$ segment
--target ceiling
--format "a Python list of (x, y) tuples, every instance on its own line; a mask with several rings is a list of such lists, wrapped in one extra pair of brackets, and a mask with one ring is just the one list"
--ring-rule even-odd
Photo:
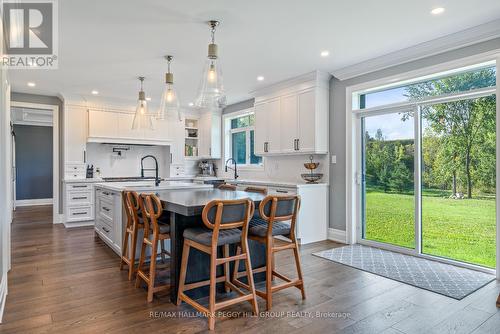
[[(135, 103), (139, 84), (137, 76), (146, 76), (145, 89), (154, 104), (158, 103), (163, 87), (164, 73), (167, 67), (163, 55), (174, 54), (173, 71), (182, 105), (186, 106), (195, 99), (209, 40), (209, 29), (205, 21), (215, 19), (222, 21), (216, 35), (228, 102), (233, 103), (249, 97), (249, 92), (263, 86), (315, 70), (332, 71), (500, 18), (500, 0), (471, 1), (467, 0), (421, 0), (417, 1), (383, 0), (376, 1), (356, 0), (345, 1), (323, 0), (308, 1), (272, 0), (237, 1), (231, 0), (196, 1), (192, 0), (175, 1), (171, 0), (65, 0), (59, 2), (59, 68), (55, 70), (14, 70), (10, 72), (13, 91), (49, 95), (75, 96), (92, 102)], [(430, 10), (436, 7), (445, 7), (446, 11), (438, 16), (431, 15)], [(329, 50), (330, 57), (320, 57), (321, 50)], [(265, 76), (265, 81), (257, 82), (256, 76)], [(99, 96), (90, 95), (91, 90), (99, 90)], [(27, 87), (29, 81), (35, 82), (37, 87)]]

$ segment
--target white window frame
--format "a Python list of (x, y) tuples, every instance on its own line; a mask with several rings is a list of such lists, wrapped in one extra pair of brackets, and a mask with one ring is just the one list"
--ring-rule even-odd
[[(494, 270), (466, 263), (419, 253), (419, 249), (414, 250), (387, 244), (372, 242), (367, 242), (361, 238), (361, 226), (362, 222), (361, 211), (361, 193), (359, 185), (359, 171), (361, 167), (360, 150), (360, 137), (358, 138), (360, 131), (359, 120), (362, 115), (384, 113), (392, 109), (398, 109), (412, 106), (417, 107), (415, 102), (406, 102), (360, 110), (353, 104), (353, 93), (367, 91), (385, 86), (389, 87), (396, 83), (405, 82), (431, 75), (490, 61), (496, 61), (497, 71), (497, 82), (496, 87), (480, 89), (473, 93), (482, 93), (492, 89), (496, 91), (496, 95), (500, 97), (500, 74), (498, 70), (500, 66), (500, 49), (432, 66), (419, 69), (402, 74), (383, 78), (346, 87), (346, 239), (349, 244), (362, 243), (372, 244), (378, 247), (431, 259), (442, 262), (495, 274)], [(497, 136), (497, 161), (496, 172), (497, 176), (496, 197), (496, 276), (500, 280), (500, 136)], [(497, 121), (497, 133), (500, 133), (500, 104), (497, 99)], [(463, 92), (456, 94), (450, 94), (455, 96), (447, 96), (442, 100), (452, 99), (460, 95), (468, 95)], [(415, 124), (415, 131), (419, 131), (418, 124)], [(420, 232), (416, 226), (416, 234)], [(420, 170), (418, 166), (415, 166), (416, 170)], [(414, 210), (419, 210), (418, 205)]]
[(264, 159), (262, 158), (261, 164), (250, 164), (250, 131), (254, 131), (255, 136), (255, 125), (236, 129), (231, 129), (231, 120), (245, 116), (255, 114), (253, 107), (235, 112), (229, 113), (223, 115), (223, 134), (224, 159), (226, 160), (232, 157), (232, 134), (236, 133), (245, 132), (246, 134), (246, 164), (238, 164), (238, 169), (243, 170), (264, 170)]

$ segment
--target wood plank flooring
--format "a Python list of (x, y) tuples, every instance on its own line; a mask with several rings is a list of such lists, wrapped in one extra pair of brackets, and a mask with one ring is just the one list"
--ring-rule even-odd
[[(136, 289), (127, 279), (126, 271), (119, 272), (119, 257), (98, 239), (91, 228), (66, 229), (61, 225), (52, 225), (52, 207), (18, 208), (12, 228), (12, 269), (9, 274), (9, 289), (3, 323), (0, 327), (1, 333), (208, 333), (206, 318), (197, 317), (193, 309), (184, 304), (180, 307), (171, 304), (167, 294), (157, 296), (152, 304), (147, 303), (145, 289)], [(259, 317), (245, 316), (251, 312), (250, 304), (242, 304), (228, 309), (224, 316), (216, 321), (216, 333), (302, 333), (440, 333), (500, 333), (500, 314), (495, 305), (500, 283), (495, 281), (460, 301), (455, 300), (378, 276), (328, 261), (311, 255), (315, 251), (341, 246), (332, 242), (321, 242), (302, 247), (301, 254), (306, 286), (307, 300), (301, 301), (299, 289), (288, 289), (275, 294), (272, 312)], [(292, 252), (277, 257), (277, 268), (290, 276), (295, 274)], [(264, 300), (259, 299), (259, 309), (265, 310)]]

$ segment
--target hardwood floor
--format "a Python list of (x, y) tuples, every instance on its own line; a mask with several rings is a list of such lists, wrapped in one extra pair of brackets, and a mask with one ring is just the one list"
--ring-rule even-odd
[[(127, 281), (127, 271), (119, 271), (119, 257), (94, 236), (93, 228), (84, 228), (68, 230), (61, 225), (52, 225), (51, 207), (18, 208), (12, 228), (12, 269), (9, 274), (9, 289), (3, 323), (0, 327), (0, 333), (189, 333), (208, 332), (205, 317), (196, 317), (193, 309), (184, 304), (180, 307), (171, 304), (167, 294), (154, 299), (153, 304), (146, 303), (146, 289), (135, 289), (133, 282)], [(305, 301), (301, 301), (300, 290), (289, 289), (275, 293), (272, 313), (260, 317), (242, 316), (244, 312), (251, 313), (251, 306), (247, 302), (228, 309), (224, 319), (218, 319), (215, 332), (222, 333), (378, 333), (500, 333), (500, 314), (495, 306), (500, 284), (495, 281), (460, 301), (449, 298), (312, 256), (313, 252), (339, 246), (332, 242), (322, 242), (302, 247), (301, 254), (307, 297)], [(277, 257), (277, 267), (286, 274), (295, 276), (292, 252)], [(265, 301), (258, 298), (260, 310), (265, 310)]]

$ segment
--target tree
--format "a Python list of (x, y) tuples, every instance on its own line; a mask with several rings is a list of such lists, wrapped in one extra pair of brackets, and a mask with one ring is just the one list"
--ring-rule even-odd
[[(472, 197), (473, 187), (473, 178), (475, 165), (481, 157), (478, 153), (481, 145), (491, 132), (491, 126), (495, 121), (494, 96), (476, 99), (469, 99), (438, 104), (430, 106), (423, 106), (421, 110), (423, 118), (427, 123), (433, 134), (440, 138), (444, 149), (449, 153), (448, 158), (452, 162), (438, 167), (443, 168), (451, 168), (452, 187), (456, 193), (458, 172), (464, 173), (468, 199)], [(496, 77), (495, 69), (487, 68), (476, 71), (456, 75), (449, 77), (408, 86), (405, 90), (408, 97), (413, 100), (418, 100), (425, 97), (442, 95), (495, 85)], [(481, 163), (487, 161), (482, 159)]]

